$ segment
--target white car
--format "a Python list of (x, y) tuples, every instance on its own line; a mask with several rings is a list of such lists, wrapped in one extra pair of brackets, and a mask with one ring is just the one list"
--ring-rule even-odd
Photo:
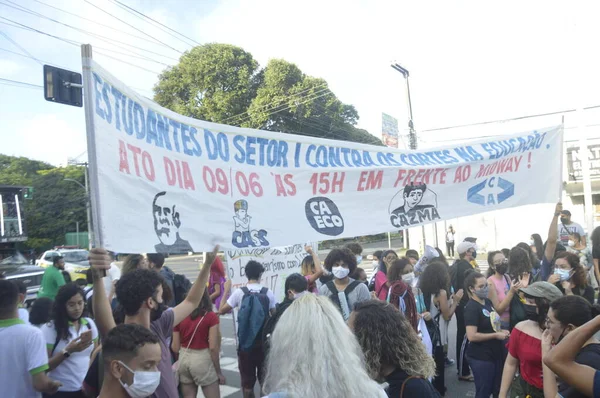
[(82, 249), (56, 249), (47, 251), (36, 261), (36, 265), (45, 268), (53, 265), (54, 258), (58, 256), (63, 256), (65, 263), (65, 269), (69, 274), (72, 281), (84, 285), (86, 284), (86, 273), (89, 268), (89, 251)]

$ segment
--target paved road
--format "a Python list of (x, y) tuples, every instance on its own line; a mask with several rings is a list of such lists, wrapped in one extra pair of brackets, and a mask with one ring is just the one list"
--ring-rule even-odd
[[(241, 387), (237, 363), (235, 335), (234, 336), (233, 321), (230, 315), (221, 316), (221, 328), (223, 337), (221, 365), (226, 379), (226, 385), (221, 387), (221, 396), (225, 398), (242, 398)], [(167, 264), (174, 272), (186, 275), (191, 281), (195, 280), (198, 274), (202, 258), (201, 256), (191, 256), (189, 257), (176, 257), (167, 259)], [(456, 373), (456, 366), (446, 368), (446, 385), (448, 389), (447, 397), (474, 397), (475, 392), (473, 383), (459, 382)], [(456, 329), (456, 318), (453, 317), (449, 329), (449, 357), (456, 359), (455, 349)], [(387, 241), (386, 242), (365, 245), (365, 258), (376, 250), (387, 249)], [(370, 265), (370, 261), (366, 261), (365, 271), (369, 274), (372, 272)], [(480, 261), (480, 266), (484, 272), (487, 270), (487, 265)], [(324, 251), (319, 254), (323, 260), (328, 251)], [(260, 397), (258, 388), (256, 388), (256, 395)], [(200, 391), (198, 397), (203, 397)]]

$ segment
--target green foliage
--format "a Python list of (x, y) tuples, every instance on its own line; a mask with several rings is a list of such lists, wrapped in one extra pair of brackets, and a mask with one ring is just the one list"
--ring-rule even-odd
[(196, 47), (182, 56), (178, 64), (160, 75), (158, 84), (154, 88), (156, 102), (178, 113), (204, 120), (232, 125), (270, 130), (279, 132), (381, 145), (382, 141), (363, 130), (355, 127), (360, 115), (353, 106), (342, 103), (329, 88), (325, 80), (306, 75), (294, 64), (281, 59), (270, 60), (264, 69), (258, 71), (258, 64), (249, 53), (238, 47), (224, 44), (208, 44)]
[(159, 77), (159, 81), (154, 89), (156, 102), (178, 113), (207, 121), (219, 122), (247, 110), (262, 76), (257, 74), (258, 64), (249, 53), (236, 46), (223, 44), (207, 44), (193, 48), (182, 56), (178, 64), (162, 73)]
[(25, 158), (0, 155), (0, 184), (9, 185), (32, 186), (35, 193), (32, 200), (24, 201), (25, 224), (29, 240), (25, 243), (28, 247), (41, 250), (53, 245), (63, 244), (66, 232), (74, 231), (76, 223), (79, 220), (81, 231), (87, 231), (86, 198), (86, 193), (80, 186), (71, 181), (63, 181), (67, 178), (76, 180), (83, 185), (85, 168), (78, 166), (69, 166), (62, 168), (56, 168), (46, 163)]

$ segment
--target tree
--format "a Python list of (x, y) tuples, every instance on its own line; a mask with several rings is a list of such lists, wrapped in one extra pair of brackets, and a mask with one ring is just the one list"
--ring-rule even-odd
[(246, 111), (255, 94), (261, 79), (261, 74), (257, 73), (258, 64), (253, 58), (251, 54), (238, 47), (231, 45), (214, 43), (195, 47), (181, 57), (178, 64), (162, 73), (159, 77), (159, 81), (154, 88), (155, 94), (154, 100), (161, 105), (183, 115), (214, 122), (222, 122), (226, 119)]
[(257, 128), (280, 132), (382, 145), (381, 141), (364, 130), (355, 127), (359, 117), (354, 106), (342, 103), (329, 88), (326, 80), (305, 75), (295, 64), (279, 59), (271, 60), (264, 69), (258, 71), (258, 64), (249, 53), (238, 47), (225, 44), (208, 44), (194, 48), (182, 56), (179, 63), (159, 76), (159, 81), (154, 89), (156, 102), (178, 113), (203, 120), (238, 126)]
[(87, 196), (84, 190), (75, 183), (63, 180), (67, 178), (73, 179), (83, 184), (85, 168), (77, 166), (70, 166), (62, 168), (56, 168), (49, 164), (22, 157), (15, 157), (0, 155), (0, 181), (5, 185), (30, 186), (34, 187), (33, 199), (24, 201), (25, 224), (29, 240), (26, 242), (28, 247), (41, 250), (53, 245), (63, 244), (65, 240), (65, 233), (75, 230), (76, 221), (80, 221), (80, 230), (87, 231), (86, 214), (86, 200)]

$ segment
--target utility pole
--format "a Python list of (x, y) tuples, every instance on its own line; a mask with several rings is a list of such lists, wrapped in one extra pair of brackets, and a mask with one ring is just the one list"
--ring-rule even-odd
[(93, 233), (91, 212), (90, 201), (90, 196), (88, 178), (88, 162), (78, 162), (73, 159), (68, 159), (68, 165), (72, 165), (81, 166), (85, 167), (84, 174), (84, 186), (79, 181), (72, 179), (65, 178), (64, 181), (69, 181), (77, 183), (85, 191), (86, 209), (88, 232), (88, 248), (91, 248), (94, 241), (94, 237)]
[[(402, 74), (406, 82), (407, 100), (409, 115), (409, 120), (408, 124), (409, 130), (409, 147), (412, 151), (417, 149), (417, 138), (413, 120), (412, 107), (409, 82), (409, 71), (397, 63), (393, 63), (391, 67)], [(426, 239), (425, 231), (425, 227), (422, 225), (422, 234), (423, 250), (425, 249)], [(408, 231), (404, 229), (405, 233), (405, 241), (408, 248), (409, 242), (408, 235)], [(434, 224), (434, 229), (437, 242), (437, 226), (438, 225)]]

